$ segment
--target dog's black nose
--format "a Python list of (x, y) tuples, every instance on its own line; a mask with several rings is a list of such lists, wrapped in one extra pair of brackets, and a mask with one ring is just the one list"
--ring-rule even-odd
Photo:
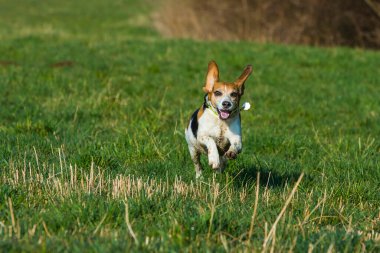
[(223, 101), (222, 104), (224, 108), (229, 108), (231, 106), (231, 102), (225, 101)]

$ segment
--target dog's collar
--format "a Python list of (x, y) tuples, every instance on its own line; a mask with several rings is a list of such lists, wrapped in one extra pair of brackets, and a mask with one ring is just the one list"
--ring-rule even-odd
[[(208, 95), (206, 94), (204, 98), (204, 107), (210, 109), (216, 117), (219, 117), (219, 114), (217, 108), (216, 108), (212, 105), (211, 101), (208, 100)], [(237, 111), (240, 112), (239, 107), (235, 108), (232, 112), (231, 110), (230, 115), (232, 115), (236, 113)]]
[(213, 112), (215, 116), (219, 117), (219, 115), (217, 109), (212, 105), (211, 101), (208, 100), (208, 95), (206, 94), (204, 98), (204, 107), (209, 109)]

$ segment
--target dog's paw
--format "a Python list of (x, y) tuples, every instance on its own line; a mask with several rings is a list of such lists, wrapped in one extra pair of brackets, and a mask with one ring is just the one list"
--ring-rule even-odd
[(236, 159), (237, 157), (237, 153), (233, 151), (227, 151), (224, 156), (229, 159)]
[(209, 159), (209, 164), (212, 168), (213, 169), (218, 169), (220, 166), (220, 161), (219, 156), (209, 156), (208, 159), (209, 157), (208, 161)]

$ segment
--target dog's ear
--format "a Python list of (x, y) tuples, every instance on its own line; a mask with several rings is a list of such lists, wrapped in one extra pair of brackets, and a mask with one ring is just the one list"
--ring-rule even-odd
[(235, 82), (236, 85), (238, 86), (240, 95), (243, 95), (244, 93), (244, 84), (245, 82), (252, 72), (252, 67), (251, 65), (247, 65), (243, 72), (240, 76)]
[(203, 91), (206, 93), (212, 92), (215, 82), (219, 81), (219, 72), (218, 67), (215, 61), (210, 61), (208, 65), (208, 70), (206, 78), (206, 83), (204, 87), (203, 86)]

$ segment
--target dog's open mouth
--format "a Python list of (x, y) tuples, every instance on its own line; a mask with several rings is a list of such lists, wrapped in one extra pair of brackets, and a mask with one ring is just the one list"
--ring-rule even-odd
[(226, 110), (218, 110), (219, 116), (222, 120), (225, 120), (229, 118), (231, 113), (230, 111)]

